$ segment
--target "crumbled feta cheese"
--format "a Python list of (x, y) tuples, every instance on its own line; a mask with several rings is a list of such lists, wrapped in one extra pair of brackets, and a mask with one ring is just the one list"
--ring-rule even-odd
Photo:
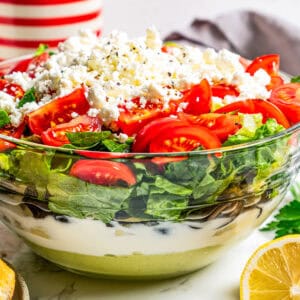
[(73, 119), (79, 116), (79, 114), (75, 112), (73, 112), (72, 111), (71, 116)]
[[(265, 99), (269, 98), (270, 94), (270, 93), (266, 88), (264, 84), (262, 84), (261, 79), (265, 80), (265, 77), (257, 76), (252, 76), (248, 73), (244, 72), (242, 73), (238, 73), (233, 77), (232, 84), (236, 85), (238, 90), (239, 90), (240, 94), (235, 100), (238, 101), (238, 100), (253, 99), (257, 98), (261, 99)], [(269, 81), (263, 81), (265, 82), (263, 83), (267, 82)], [(260, 74), (259, 72), (258, 75)]]
[(87, 113), (88, 116), (91, 117), (97, 117), (99, 114), (99, 110), (94, 108), (90, 108)]
[[(236, 85), (239, 96), (227, 96), (223, 99), (213, 97), (213, 110), (227, 103), (252, 98), (268, 99), (270, 93), (265, 87), (270, 81), (270, 76), (263, 70), (259, 70), (252, 76), (244, 71), (239, 56), (227, 50), (222, 50), (218, 52), (213, 49), (200, 50), (200, 48), (182, 45), (174, 48), (172, 53), (161, 52), (162, 41), (156, 28), (148, 28), (144, 38), (131, 39), (124, 33), (115, 31), (105, 37), (99, 38), (90, 31), (80, 31), (77, 36), (71, 37), (59, 45), (57, 53), (53, 55), (35, 71), (35, 78), (31, 78), (25, 73), (16, 72), (5, 77), (9, 81), (19, 84), (25, 91), (34, 86), (38, 99), (37, 103), (28, 103), (18, 110), (9, 95), (0, 95), (3, 108), (11, 115), (14, 124), (20, 123), (25, 115), (52, 100), (70, 93), (76, 88), (82, 85), (86, 86), (86, 96), (91, 108), (88, 112), (88, 116), (98, 116), (106, 125), (118, 119), (121, 111), (125, 109), (131, 109), (137, 105), (131, 100), (140, 97), (139, 105), (143, 108), (149, 103), (160, 103), (164, 109), (168, 108), (170, 101), (182, 98), (183, 91), (198, 83), (205, 78), (212, 84), (222, 83)], [(182, 112), (188, 103), (181, 103), (177, 110)], [(76, 113), (72, 113), (72, 118), (77, 117)]]
[(0, 110), (3, 110), (7, 112), (10, 118), (11, 122), (12, 125), (17, 127), (21, 123), (22, 117), (22, 115), (20, 111), (16, 108), (16, 104), (13, 96), (10, 95), (4, 92), (0, 91)]
[(5, 76), (5, 79), (16, 84), (20, 85), (23, 90), (26, 91), (30, 89), (32, 87), (33, 83), (32, 79), (31, 78), (27, 73), (19, 72), (12, 72), (14, 73)]
[(129, 138), (127, 134), (121, 133), (119, 134), (114, 134), (114, 136), (118, 139), (120, 143), (126, 143), (126, 142), (128, 139)]

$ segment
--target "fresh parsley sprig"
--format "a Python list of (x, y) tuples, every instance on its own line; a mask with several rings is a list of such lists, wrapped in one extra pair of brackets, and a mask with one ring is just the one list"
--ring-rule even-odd
[(26, 103), (34, 102), (36, 101), (35, 90), (33, 86), (31, 89), (27, 90), (22, 98), (19, 102), (17, 106), (17, 108), (19, 108), (23, 107)]
[(109, 131), (103, 131), (99, 132), (69, 132), (65, 134), (69, 140), (71, 144), (63, 146), (67, 148), (84, 149), (91, 149), (99, 151), (120, 152), (129, 152), (131, 145), (133, 141), (130, 137), (126, 142), (122, 143)]
[(300, 75), (296, 76), (295, 76), (291, 78), (291, 83), (300, 83)]
[(300, 234), (300, 183), (294, 185), (291, 189), (292, 199), (294, 199), (278, 211), (279, 212), (274, 216), (274, 220), (266, 225), (261, 231), (275, 231), (275, 238), (280, 237), (289, 234)]

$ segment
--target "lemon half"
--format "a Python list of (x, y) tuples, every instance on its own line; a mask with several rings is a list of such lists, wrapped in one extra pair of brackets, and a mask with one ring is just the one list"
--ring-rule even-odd
[(12, 299), (15, 287), (16, 275), (14, 271), (2, 260), (0, 258), (0, 300), (8, 300)]
[(300, 235), (288, 235), (268, 242), (259, 247), (248, 260), (241, 276), (240, 285), (240, 300), (300, 300)]

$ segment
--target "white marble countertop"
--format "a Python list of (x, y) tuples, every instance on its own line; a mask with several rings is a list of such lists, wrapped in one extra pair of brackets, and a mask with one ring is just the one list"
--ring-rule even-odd
[(244, 241), (232, 248), (229, 252), (216, 262), (209, 266), (195, 273), (170, 280), (159, 281), (155, 282), (124, 282), (108, 280), (91, 279), (67, 272), (59, 268), (34, 254), (23, 242), (0, 223), (0, 255), (5, 256), (26, 280), (32, 300), (44, 299), (51, 300), (99, 300), (206, 300), (239, 300), (239, 278), (243, 267), (253, 251), (264, 242), (273, 238), (268, 234), (256, 231)]

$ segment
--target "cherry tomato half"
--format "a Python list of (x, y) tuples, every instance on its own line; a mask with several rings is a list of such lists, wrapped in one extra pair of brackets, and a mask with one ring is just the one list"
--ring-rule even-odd
[(268, 91), (270, 91), (279, 86), (284, 84), (284, 80), (279, 76), (271, 76), (271, 80), (269, 84), (266, 87)]
[(292, 123), (296, 123), (300, 121), (300, 84), (298, 83), (290, 83), (282, 85), (281, 85), (274, 89), (273, 90), (270, 97), (269, 101), (281, 109), (282, 111), (288, 118)]
[(275, 105), (267, 101), (259, 99), (248, 99), (250, 100), (239, 101), (231, 103), (227, 105), (216, 110), (215, 113), (227, 113), (231, 112), (253, 114), (257, 113), (261, 113), (263, 116), (264, 122), (269, 118), (274, 118), (280, 124), (286, 128), (288, 128), (290, 125), (288, 120), (282, 111)]
[(91, 117), (84, 115), (76, 118), (67, 123), (60, 124), (52, 128), (48, 128), (46, 131), (42, 132), (41, 137), (43, 143), (47, 145), (54, 146), (58, 147), (70, 143), (66, 135), (67, 132), (93, 132), (101, 130), (101, 125), (97, 117)]
[(204, 126), (194, 125), (185, 125), (187, 126), (178, 127), (171, 130), (168, 127), (161, 131), (160, 135), (156, 136), (150, 143), (149, 148), (150, 152), (158, 153), (167, 152), (180, 152), (191, 151), (201, 146), (206, 149), (218, 148), (221, 147), (221, 143), (217, 136)]
[(136, 136), (132, 147), (132, 151), (135, 152), (148, 152), (149, 150), (149, 145), (151, 141), (165, 129), (172, 130), (177, 127), (184, 126), (182, 125), (187, 125), (188, 123), (182, 120), (180, 120), (176, 118), (168, 117), (163, 117), (165, 118), (160, 118), (153, 121), (149, 123), (140, 130)]
[(246, 68), (246, 72), (251, 73), (249, 74), (254, 75), (257, 70), (262, 69), (266, 71), (270, 76), (277, 76), (279, 71), (279, 68), (280, 58), (278, 54), (269, 54), (267, 55), (263, 55), (256, 58), (252, 61), (250, 65)]
[(182, 100), (184, 100), (181, 102), (185, 102), (188, 103), (186, 108), (183, 110), (187, 113), (198, 115), (199, 114), (206, 113), (210, 112), (212, 103), (212, 93), (211, 88), (209, 82), (205, 79), (203, 79), (200, 83), (200, 84), (193, 86), (190, 90), (186, 92)]
[(141, 107), (140, 99), (136, 98), (131, 101), (136, 105), (129, 110), (125, 108), (120, 114), (119, 118), (117, 122), (117, 127), (119, 127), (122, 132), (130, 136), (137, 133), (138, 131), (148, 123), (155, 119), (168, 115), (170, 112), (163, 109), (162, 103), (152, 103), (149, 101), (145, 106)]
[(240, 119), (238, 115), (226, 114), (211, 113), (203, 114), (196, 116), (183, 113), (179, 113), (179, 118), (188, 122), (194, 125), (200, 125), (206, 127), (212, 131), (222, 142), (228, 139), (228, 136), (235, 134), (239, 130), (240, 126)]
[(239, 96), (239, 93), (235, 87), (236, 86), (231, 85), (219, 84), (215, 85), (214, 85), (211, 87), (212, 91), (212, 96), (216, 97), (223, 98), (228, 95), (233, 96)]
[(64, 123), (68, 122), (73, 119), (71, 115), (72, 112), (76, 112), (77, 114), (82, 115), (86, 113), (90, 107), (85, 95), (84, 90), (84, 86), (75, 90), (70, 94), (66, 96), (56, 99), (46, 104), (28, 115), (28, 123), (31, 131), (35, 134), (39, 135), (44, 131), (51, 127)]
[(49, 55), (47, 52), (45, 52), (41, 54), (40, 55), (28, 58), (21, 61), (17, 63), (15, 67), (10, 71), (10, 73), (17, 72), (29, 72), (29, 74), (31, 77), (35, 77), (34, 74), (35, 71), (37, 67), (38, 67), (47, 60), (48, 60), (50, 56)]
[[(20, 138), (22, 135), (25, 128), (25, 124), (23, 123), (18, 127), (12, 127), (8, 126), (0, 129), (0, 134), (14, 137), (15, 138)], [(15, 148), (16, 146), (15, 144), (2, 139), (0, 139), (0, 152)]]
[(4, 79), (0, 79), (0, 91), (4, 91), (3, 92), (8, 94), (14, 97), (15, 98), (22, 98), (24, 94), (24, 90), (19, 85), (11, 83), (8, 81)]
[(125, 184), (129, 186), (136, 184), (136, 178), (134, 174), (130, 168), (126, 165), (122, 163), (118, 162), (109, 161), (101, 160), (80, 160), (74, 163), (70, 171), (70, 175), (74, 176), (90, 183), (95, 184), (109, 186), (115, 186), (119, 185), (123, 186), (125, 182)]

